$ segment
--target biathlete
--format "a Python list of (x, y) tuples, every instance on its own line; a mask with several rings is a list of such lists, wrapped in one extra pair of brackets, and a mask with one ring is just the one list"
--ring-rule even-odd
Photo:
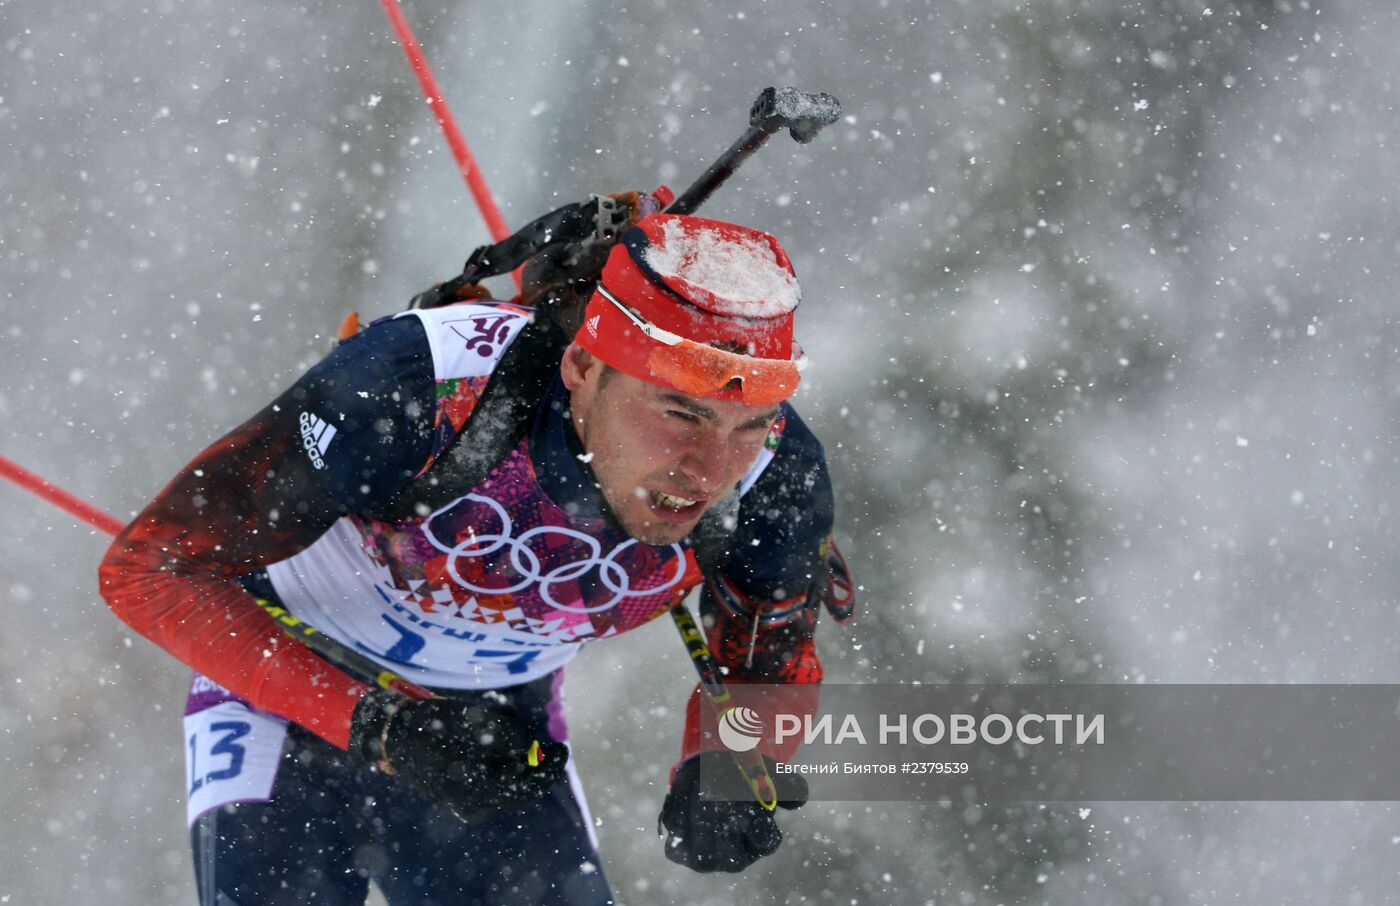
[[(185, 466), (116, 540), (100, 566), (101, 593), (121, 619), (197, 671), (184, 715), (191, 841), (202, 906), (364, 902), (371, 879), (391, 903), (608, 903), (612, 899), (567, 743), (560, 697), (563, 668), (584, 642), (619, 635), (656, 618), (698, 585), (704, 634), (729, 683), (818, 684), (823, 674), (812, 639), (819, 606), (843, 567), (829, 545), (834, 503), (823, 449), (787, 401), (798, 386), (801, 355), (792, 333), (800, 289), (787, 255), (772, 236), (736, 224), (658, 213), (666, 196), (628, 194), (626, 227), (587, 252), (603, 268), (557, 280), (559, 249), (537, 255), (525, 296), (511, 302), (470, 299), (384, 318), (345, 341), (265, 408)], [(700, 795), (703, 769), (723, 770), (729, 759), (697, 689), (687, 706), (682, 748), (661, 813), (667, 858), (699, 871), (738, 871), (777, 849), (782, 836), (772, 812), (753, 801), (721, 801)], [(425, 701), (406, 698), (341, 669), (281, 632), (266, 603), (437, 694)], [(539, 388), (526, 392), (510, 351), (540, 330), (554, 335)], [(807, 793), (799, 775), (779, 777), (782, 805), (800, 806)], [(763, 743), (772, 761), (792, 755)]]

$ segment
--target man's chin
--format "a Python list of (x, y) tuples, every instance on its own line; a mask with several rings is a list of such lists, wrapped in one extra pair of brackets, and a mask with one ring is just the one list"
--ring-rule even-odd
[(641, 543), (656, 546), (660, 546), (679, 543), (687, 538), (693, 530), (703, 514), (703, 511), (686, 520), (664, 521), (649, 517), (650, 513), (640, 516), (633, 516), (624, 521), (620, 521), (621, 526), (628, 535)]
[(656, 546), (661, 546), (679, 543), (687, 538), (694, 527), (698, 519), (686, 526), (678, 526), (674, 524), (665, 524), (647, 523), (639, 525), (631, 525), (623, 524), (623, 528), (629, 536), (641, 543)]

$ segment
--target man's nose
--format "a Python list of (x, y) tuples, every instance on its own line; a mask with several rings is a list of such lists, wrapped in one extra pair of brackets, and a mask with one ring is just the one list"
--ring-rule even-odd
[(678, 468), (681, 473), (693, 486), (693, 490), (708, 496), (712, 496), (723, 488), (730, 471), (730, 464), (728, 460), (729, 448), (722, 438), (714, 437), (700, 438), (687, 450), (678, 463)]

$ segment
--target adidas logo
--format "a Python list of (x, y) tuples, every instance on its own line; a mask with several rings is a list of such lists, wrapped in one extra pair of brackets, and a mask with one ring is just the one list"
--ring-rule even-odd
[(318, 417), (302, 412), (299, 420), (303, 446), (315, 469), (325, 469), (323, 457), (327, 449), (336, 433), (337, 429)]
[(600, 315), (595, 315), (586, 322), (587, 329), (592, 336), (597, 337), (598, 333), (598, 326), (600, 319)]

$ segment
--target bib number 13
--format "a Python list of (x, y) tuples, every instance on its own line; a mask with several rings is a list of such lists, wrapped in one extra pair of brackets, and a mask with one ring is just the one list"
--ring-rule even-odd
[(266, 801), (271, 795), (287, 731), (287, 721), (249, 708), (242, 702), (230, 700), (199, 709), (185, 716), (183, 732), (186, 743), (187, 816), (191, 825), (202, 813), (230, 803), (249, 801)]
[(238, 741), (248, 735), (252, 728), (250, 722), (235, 720), (223, 720), (214, 722), (188, 735), (189, 792), (191, 796), (207, 783), (235, 778), (242, 773), (246, 751), (245, 746)]

